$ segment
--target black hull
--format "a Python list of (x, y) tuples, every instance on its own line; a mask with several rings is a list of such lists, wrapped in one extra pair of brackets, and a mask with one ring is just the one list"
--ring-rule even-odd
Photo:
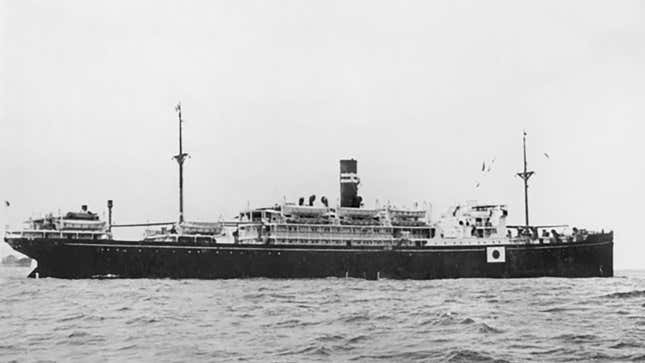
[(38, 266), (31, 276), (66, 278), (95, 278), (108, 277), (131, 278), (196, 278), (203, 279), (263, 277), (270, 278), (309, 278), (340, 277), (412, 279), (470, 278), (578, 277), (613, 277), (613, 234), (592, 235), (586, 242), (562, 244), (524, 245), (494, 245), (505, 249), (504, 262), (487, 262), (487, 246), (455, 246), (384, 250), (377, 249), (242, 245), (183, 245), (129, 241), (66, 240), (43, 240), (11, 239), (7, 241), (14, 249), (38, 261)]

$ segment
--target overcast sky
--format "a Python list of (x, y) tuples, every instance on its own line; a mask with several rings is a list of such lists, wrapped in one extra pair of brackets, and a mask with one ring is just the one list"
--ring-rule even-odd
[[(185, 209), (188, 220), (230, 218), (248, 205), (263, 206), (312, 194), (325, 195), (334, 202), (338, 193), (338, 159), (356, 157), (362, 184), (361, 193), (369, 207), (378, 199), (402, 206), (430, 200), (435, 218), (451, 204), (469, 200), (509, 204), (511, 224), (523, 222), (523, 187), (516, 174), (522, 167), (522, 130), (527, 130), (529, 167), (536, 172), (530, 187), (531, 221), (538, 224), (560, 223), (615, 231), (615, 267), (644, 269), (645, 243), (640, 229), (645, 195), (645, 145), (645, 13), (641, 1), (329, 1), (29, 1), (0, 2), (0, 137), (0, 198), (12, 204), (1, 213), (2, 224), (18, 222), (38, 213), (77, 210), (82, 203), (103, 214), (106, 199), (113, 199), (116, 223), (174, 220), (177, 214), (177, 165), (171, 158), (177, 151), (177, 120), (173, 107), (180, 99), (184, 109), (185, 150), (191, 155), (185, 166)], [(482, 161), (496, 159), (490, 174), (481, 175)], [(11, 252), (3, 242), (0, 254)]]

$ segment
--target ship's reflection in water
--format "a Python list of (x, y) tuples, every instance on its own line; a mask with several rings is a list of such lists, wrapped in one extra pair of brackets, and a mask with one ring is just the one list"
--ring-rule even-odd
[(645, 271), (616, 271), (616, 278), (569, 279), (561, 278), (516, 279), (477, 279), (409, 281), (347, 279), (291, 280), (250, 279), (240, 280), (93, 280), (25, 279), (25, 269), (0, 269), (0, 355), (4, 360), (153, 361), (346, 361), (350, 360), (415, 361), (441, 360), (458, 361), (546, 361), (595, 360), (612, 361), (645, 359)]

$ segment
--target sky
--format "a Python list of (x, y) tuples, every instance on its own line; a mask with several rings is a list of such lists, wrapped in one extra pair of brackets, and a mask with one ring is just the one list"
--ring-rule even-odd
[[(187, 220), (231, 219), (241, 208), (264, 206), (313, 194), (338, 199), (338, 159), (357, 158), (362, 194), (368, 207), (387, 201), (401, 207), (430, 201), (434, 219), (453, 204), (468, 200), (509, 205), (509, 223), (523, 223), (523, 186), (516, 175), (522, 169), (522, 133), (526, 129), (529, 169), (536, 171), (528, 187), (532, 224), (560, 224), (615, 231), (615, 268), (645, 268), (645, 249), (640, 230), (641, 207), (645, 204), (645, 143), (645, 12), (641, 1), (392, 1), (370, 0), (318, 1), (44, 1), (0, 0), (0, 199), (11, 203), (0, 215), (1, 228), (47, 212), (77, 210), (82, 203), (103, 216), (107, 199), (114, 199), (114, 223), (170, 221), (177, 218), (177, 164), (170, 158), (177, 153), (177, 101), (183, 105), (185, 151), (192, 156), (185, 163), (185, 213)], [(496, 160), (489, 174), (480, 172), (483, 161)], [(122, 231), (122, 238), (138, 237), (141, 231)], [(0, 256), (12, 252), (2, 242)]]

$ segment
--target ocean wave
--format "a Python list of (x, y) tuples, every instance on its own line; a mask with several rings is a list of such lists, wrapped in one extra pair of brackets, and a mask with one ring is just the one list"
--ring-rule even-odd
[(458, 321), (456, 314), (450, 312), (446, 313), (447, 312), (442, 312), (437, 314), (433, 317), (425, 320), (421, 322), (420, 326), (429, 325), (446, 325), (453, 324)]
[(621, 341), (616, 344), (610, 346), (610, 348), (615, 349), (626, 349), (637, 348), (641, 348), (645, 347), (644, 343), (629, 342), (625, 342)]
[(283, 280), (258, 279), (242, 280), (104, 280), (20, 279), (3, 282), (4, 295), (0, 294), (0, 355), (4, 360), (101, 361), (280, 361), (381, 361), (386, 362), (437, 361), (466, 362), (541, 361), (645, 360), (645, 318), (642, 311), (645, 306), (645, 279), (639, 278), (609, 279), (522, 279), (518, 280), (364, 281), (359, 279)]
[(273, 326), (278, 327), (282, 327), (289, 328), (299, 326), (301, 325), (301, 321), (297, 319), (288, 319), (290, 320), (281, 321), (273, 325)]
[(499, 363), (508, 362), (507, 360), (495, 358), (485, 353), (471, 350), (467, 350), (457, 350), (449, 353), (445, 360), (448, 362), (492, 362)]
[(146, 325), (156, 323), (158, 323), (160, 320), (154, 317), (144, 316), (137, 316), (137, 317), (130, 319), (125, 322), (126, 325)]
[(322, 356), (326, 357), (331, 355), (332, 350), (324, 345), (318, 344), (310, 344), (310, 345), (296, 349), (289, 349), (281, 351), (276, 355), (281, 356), (299, 355), (308, 356)]
[(536, 350), (532, 350), (528, 352), (530, 355), (541, 356), (562, 357), (563, 356), (567, 357), (572, 355), (572, 353), (576, 351), (574, 350), (569, 348), (563, 347), (555, 347), (553, 348), (544, 349)]
[(644, 362), (645, 360), (645, 354), (640, 353), (636, 353), (629, 356), (629, 359), (634, 362)]
[(366, 341), (370, 339), (367, 335), (357, 335), (347, 340), (347, 343), (350, 344), (354, 344)]
[(504, 332), (503, 330), (496, 328), (493, 327), (485, 323), (479, 323), (477, 326), (477, 330), (479, 333), (488, 334), (500, 334)]
[(558, 340), (562, 340), (568, 343), (575, 343), (590, 342), (595, 340), (598, 338), (596, 335), (590, 334), (573, 334), (567, 333), (569, 334), (562, 334), (555, 337), (554, 339)]
[(349, 359), (351, 361), (368, 361), (379, 360), (389, 362), (419, 361), (438, 360), (442, 358), (442, 354), (435, 351), (421, 349), (416, 351), (394, 352), (390, 352), (378, 354), (362, 354), (354, 356)]
[(630, 290), (632, 291), (622, 292), (617, 292), (601, 296), (604, 298), (615, 299), (621, 299), (634, 298), (645, 297), (645, 290)]
[(558, 306), (551, 308), (539, 310), (540, 312), (545, 313), (555, 313), (564, 312), (577, 311), (588, 310), (588, 308), (584, 306), (580, 306), (568, 305), (566, 306)]
[(122, 351), (133, 350), (139, 347), (138, 346), (137, 344), (127, 344), (122, 346), (116, 347), (117, 352), (118, 351)]
[(79, 320), (85, 318), (86, 316), (85, 314), (81, 313), (77, 313), (71, 315), (65, 316), (57, 320), (57, 322), (64, 323), (62, 322), (67, 322), (75, 320)]
[(346, 316), (342, 316), (339, 320), (344, 323), (348, 323), (348, 324), (365, 322), (370, 320), (369, 314), (365, 313), (355, 313), (357, 314), (353, 314)]
[(76, 331), (68, 335), (68, 338), (81, 338), (85, 337), (89, 335), (89, 333), (85, 332), (76, 332)]
[(323, 334), (323, 335), (316, 338), (315, 340), (326, 343), (331, 342), (345, 341), (345, 338), (343, 335), (333, 334)]

